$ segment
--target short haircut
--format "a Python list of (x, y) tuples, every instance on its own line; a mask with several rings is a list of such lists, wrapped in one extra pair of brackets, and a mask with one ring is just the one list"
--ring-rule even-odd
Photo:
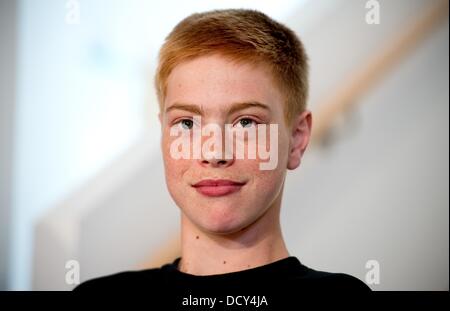
[(261, 64), (268, 66), (275, 84), (279, 89), (285, 100), (284, 112), (286, 121), (289, 125), (294, 117), (305, 110), (308, 94), (308, 59), (302, 43), (295, 33), (289, 28), (258, 11), (243, 9), (226, 9), (192, 14), (177, 24), (167, 37), (160, 51), (159, 62), (155, 78), (155, 85), (160, 107), (162, 111), (166, 93), (168, 76), (177, 65), (201, 56), (216, 54), (222, 55), (231, 60), (242, 63)]

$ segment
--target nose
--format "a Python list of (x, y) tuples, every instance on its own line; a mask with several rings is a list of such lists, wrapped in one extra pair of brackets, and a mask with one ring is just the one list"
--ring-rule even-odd
[(201, 166), (206, 167), (221, 168), (225, 168), (231, 166), (235, 161), (233, 152), (230, 150), (226, 150), (224, 142), (222, 142), (222, 148), (218, 148), (211, 150), (202, 150), (201, 154), (201, 158), (198, 160)]
[(200, 154), (199, 163), (202, 167), (225, 168), (233, 164), (235, 159), (232, 140), (224, 134), (226, 129), (224, 123), (215, 121), (217, 123), (209, 123), (205, 126), (211, 126), (211, 128), (202, 129), (201, 146), (200, 150), (198, 150)]
[(202, 150), (201, 157), (199, 160), (201, 165), (205, 167), (208, 166), (216, 168), (222, 167), (223, 168), (227, 167), (233, 164), (234, 160), (234, 157), (232, 153), (223, 151), (224, 149), (223, 147), (221, 151), (218, 147), (219, 150), (214, 150), (205, 152), (205, 150)]
[(215, 159), (217, 158), (207, 159), (204, 158), (200, 160), (201, 164), (200, 162), (201, 165), (206, 167), (208, 166), (216, 168), (220, 168), (220, 167), (224, 168), (229, 166), (232, 164), (233, 160), (234, 159)]

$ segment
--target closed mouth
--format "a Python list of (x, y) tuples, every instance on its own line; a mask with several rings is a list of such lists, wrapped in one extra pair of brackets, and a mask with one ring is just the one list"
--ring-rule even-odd
[(192, 185), (200, 194), (211, 197), (215, 197), (227, 195), (234, 193), (240, 190), (242, 186), (244, 186), (246, 182), (240, 182), (231, 180), (221, 179), (206, 179)]

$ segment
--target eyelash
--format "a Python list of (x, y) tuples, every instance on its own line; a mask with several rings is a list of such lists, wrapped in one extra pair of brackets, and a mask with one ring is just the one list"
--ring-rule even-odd
[[(252, 117), (248, 116), (244, 116), (237, 120), (235, 124), (236, 124), (243, 120), (249, 120), (253, 122), (254, 122), (255, 125), (261, 124), (261, 122)], [(181, 118), (183, 119), (179, 119), (175, 121), (174, 120), (174, 125), (178, 125), (183, 126), (181, 125), (183, 121), (190, 121), (193, 123), (194, 123), (192, 118)], [(188, 129), (188, 130), (192, 129), (192, 127)], [(194, 124), (191, 125), (194, 126)]]
[(243, 120), (249, 120), (254, 123), (255, 126), (261, 123), (256, 120), (252, 118), (248, 117), (243, 117), (241, 118), (236, 122), (238, 123), (242, 121)]

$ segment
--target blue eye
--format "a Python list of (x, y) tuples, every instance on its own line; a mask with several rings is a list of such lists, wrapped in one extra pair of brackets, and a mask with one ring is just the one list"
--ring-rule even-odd
[(239, 120), (239, 124), (243, 127), (245, 128), (249, 127), (253, 125), (256, 125), (256, 122), (253, 120), (249, 118), (241, 118), (243, 119)]
[(192, 120), (188, 119), (184, 119), (179, 122), (181, 124), (182, 128), (187, 130), (192, 129), (192, 128), (194, 124)]

